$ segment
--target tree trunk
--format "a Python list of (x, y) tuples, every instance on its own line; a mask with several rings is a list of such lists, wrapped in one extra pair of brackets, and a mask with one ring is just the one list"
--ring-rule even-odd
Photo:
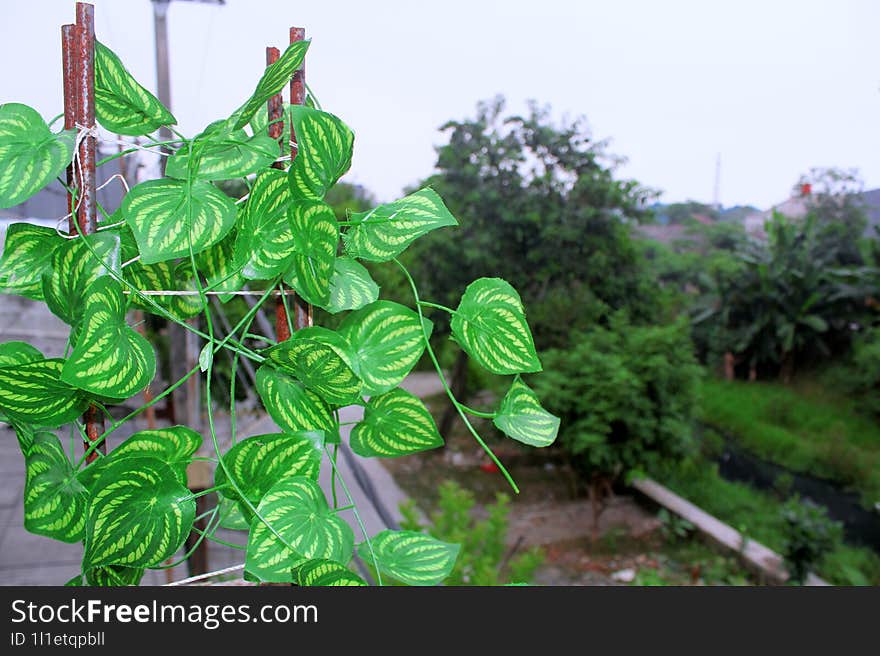
[[(467, 390), (467, 366), (468, 362), (466, 353), (462, 350), (458, 355), (453, 368), (451, 383), (451, 389), (455, 398), (464, 403)], [(450, 402), (442, 415), (438, 429), (442, 437), (447, 441), (458, 414), (454, 405)]]

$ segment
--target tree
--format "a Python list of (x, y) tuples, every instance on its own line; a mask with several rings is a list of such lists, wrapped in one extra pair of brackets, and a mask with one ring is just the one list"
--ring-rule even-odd
[[(478, 104), (476, 118), (445, 123), (441, 130), (449, 135), (449, 142), (437, 149), (436, 173), (424, 182), (441, 194), (461, 224), (461, 230), (434, 232), (408, 251), (407, 265), (429, 282), (426, 292), (433, 299), (455, 308), (462, 286), (474, 278), (489, 275), (504, 277), (519, 291), (529, 314), (538, 349), (567, 345), (572, 329), (586, 329), (614, 309), (627, 308), (635, 321), (648, 321), (658, 315), (656, 283), (644, 275), (640, 250), (630, 239), (630, 227), (648, 216), (647, 201), (656, 194), (632, 180), (617, 180), (613, 172), (621, 160), (607, 154), (607, 143), (592, 139), (582, 119), (555, 124), (548, 111), (532, 103), (526, 116), (504, 115), (504, 99), (498, 98)], [(462, 392), (467, 371), (466, 356), (460, 353), (454, 367), (454, 390)], [(436, 317), (435, 336), (448, 334), (448, 317)], [(448, 432), (452, 413), (440, 426)]]

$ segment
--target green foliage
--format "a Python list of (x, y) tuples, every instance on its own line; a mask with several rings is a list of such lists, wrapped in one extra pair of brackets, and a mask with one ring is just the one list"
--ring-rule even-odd
[(692, 417), (696, 404), (697, 386), (701, 371), (695, 361), (686, 330), (682, 324), (643, 327), (631, 325), (624, 314), (612, 315), (609, 328), (598, 326), (574, 338), (570, 350), (550, 350), (543, 355), (548, 372), (535, 381), (535, 389), (549, 410), (562, 418), (561, 441), (583, 471), (614, 477), (635, 469), (647, 470), (663, 459), (681, 457), (689, 449)]
[(431, 523), (426, 527), (422, 525), (412, 500), (400, 506), (404, 517), (403, 528), (412, 531), (426, 531), (437, 539), (460, 544), (461, 550), (452, 572), (446, 580), (446, 585), (468, 585), (473, 586), (502, 585), (506, 583), (529, 583), (534, 572), (544, 561), (543, 550), (534, 547), (511, 558), (506, 541), (508, 532), (509, 496), (499, 493), (495, 502), (485, 509), (486, 517), (482, 520), (476, 510), (473, 494), (453, 481), (447, 481), (438, 488), (439, 499), (438, 508), (431, 516)]
[[(315, 585), (361, 585), (350, 569), (356, 538), (341, 513), (350, 510), (364, 527), (336, 463), (341, 406), (364, 405), (364, 418), (352, 429), (351, 446), (360, 456), (397, 456), (443, 445), (432, 418), (420, 400), (398, 387), (426, 351), (462, 418), (467, 411), (451, 391), (429, 340), (434, 325), (424, 315), (417, 286), (406, 268), (398, 260), (423, 234), (459, 224), (438, 194), (428, 188), (379, 206), (357, 186), (333, 187), (351, 166), (354, 134), (339, 117), (319, 109), (311, 93), (308, 104), (284, 109), (285, 135), (296, 136), (296, 152), (290, 163), (258, 114), (301, 67), (309, 42), (294, 42), (263, 74), (251, 96), (231, 116), (208, 124), (196, 137), (160, 143), (146, 136), (176, 119), (130, 75), (114, 52), (96, 45), (96, 116), (104, 129), (142, 138), (145, 148), (171, 148), (164, 178), (136, 184), (110, 216), (100, 207), (97, 234), (62, 234), (21, 224), (10, 226), (0, 267), (0, 291), (41, 300), (71, 328), (66, 358), (48, 359), (24, 341), (0, 344), (0, 413), (13, 424), (26, 462), (25, 528), (65, 542), (83, 541), (82, 571), (70, 584), (137, 585), (145, 569), (162, 567), (195, 529), (200, 540), (212, 540), (219, 525), (247, 532), (245, 571), (249, 579)], [(154, 397), (170, 394), (191, 376), (207, 376), (205, 407), (217, 469), (213, 488), (195, 494), (186, 488), (186, 472), (204, 438), (183, 425), (135, 433), (104, 456), (98, 451), (124, 423), (105, 406), (129, 402), (154, 379), (155, 361), (151, 345), (127, 323), (131, 307), (178, 324), (203, 340), (197, 367)], [(541, 370), (517, 290), (499, 278), (483, 278), (465, 291), (456, 315), (456, 335), (489, 370), (507, 374)], [(73, 163), (76, 130), (54, 134), (32, 108), (13, 103), (0, 105), (0, 207), (25, 201)], [(451, 571), (460, 546), (420, 533), (384, 531), (372, 537), (364, 532), (357, 551), (382, 574), (414, 585), (439, 584)], [(216, 432), (215, 400), (229, 389), (230, 415), (235, 409), (237, 368), (248, 359), (261, 402), (284, 432), (238, 438), (233, 420), (231, 445), (223, 451)], [(553, 441), (558, 420), (542, 409), (526, 386), (515, 380), (496, 422), (517, 440), (544, 445)], [(349, 312), (330, 327), (302, 326), (283, 342), (251, 330), (264, 304), (273, 296), (290, 308), (290, 323), (312, 304), (333, 313)], [(379, 287), (364, 262), (391, 261), (408, 285), (407, 304), (378, 299)], [(65, 425), (91, 442), (77, 462), (47, 429)], [(218, 491), (220, 502), (200, 516), (207, 528), (194, 529), (196, 496)], [(321, 466), (332, 469), (332, 506), (316, 482)], [(514, 480), (470, 423), (471, 432), (516, 490)], [(94, 435), (101, 412), (112, 421), (104, 432)], [(251, 305), (233, 299), (241, 291), (260, 298)], [(218, 316), (212, 296), (226, 305)], [(350, 504), (340, 505), (337, 484)]]
[(810, 570), (842, 540), (842, 528), (840, 524), (829, 519), (826, 509), (816, 505), (809, 501), (793, 497), (781, 509), (784, 537), (782, 554), (791, 577), (791, 583), (803, 585)]
[(880, 326), (868, 330), (854, 340), (852, 351), (844, 361), (837, 363), (824, 374), (823, 379), (830, 387), (845, 391), (849, 397), (855, 400), (859, 410), (869, 416), (880, 418)]

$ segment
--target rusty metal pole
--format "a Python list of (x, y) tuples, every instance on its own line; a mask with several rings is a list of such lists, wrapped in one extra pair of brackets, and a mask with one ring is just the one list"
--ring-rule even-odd
[[(76, 24), (62, 26), (62, 57), (65, 103), (65, 127), (89, 130), (80, 135), (77, 151), (78, 166), (68, 168), (68, 181), (76, 191), (76, 200), (70, 198), (71, 209), (76, 210), (69, 223), (71, 234), (78, 228), (84, 234), (93, 234), (97, 227), (96, 194), (96, 137), (90, 131), (95, 125), (94, 84), (94, 52), (95, 48), (94, 9), (90, 3), (77, 2), (76, 7)], [(90, 405), (83, 417), (87, 438), (84, 442), (84, 448), (88, 449), (104, 432), (104, 419), (95, 405)], [(87, 462), (91, 462), (98, 457), (94, 450), (87, 458)], [(97, 449), (106, 454), (106, 443), (101, 443)]]
[[(294, 314), (293, 326), (295, 330), (313, 325), (313, 312), (312, 307), (297, 296), (293, 296)], [(305, 63), (294, 73), (290, 83), (290, 105), (303, 105), (305, 101)], [(305, 39), (305, 28), (291, 27), (289, 33), (289, 40), (291, 44)], [(296, 147), (291, 145), (291, 163), (296, 154)], [(291, 140), (296, 144), (296, 136), (291, 125)], [(287, 329), (287, 322), (285, 317), (285, 332)], [(281, 342), (281, 333), (277, 337)]]

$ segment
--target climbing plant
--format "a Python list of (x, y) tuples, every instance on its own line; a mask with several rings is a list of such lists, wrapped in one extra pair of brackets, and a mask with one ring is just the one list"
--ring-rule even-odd
[[(351, 429), (350, 448), (360, 457), (397, 457), (439, 447), (444, 443), (425, 405), (399, 386), (426, 351), (466, 427), (516, 491), (513, 479), (472, 425), (470, 415), (489, 416), (500, 431), (525, 444), (544, 447), (555, 441), (559, 420), (546, 412), (518, 374), (542, 370), (519, 295), (506, 281), (491, 277), (473, 281), (454, 310), (421, 299), (415, 281), (396, 258), (418, 237), (458, 222), (430, 187), (339, 221), (323, 198), (351, 165), (354, 134), (339, 117), (324, 111), (310, 93), (305, 105), (284, 107), (285, 144), (297, 145), (292, 159), (267, 132), (266, 103), (285, 86), (302, 63), (310, 42), (293, 43), (264, 73), (251, 96), (230, 117), (212, 123), (192, 139), (175, 131), (172, 113), (132, 77), (115, 54), (100, 42), (95, 49), (96, 121), (110, 132), (140, 137), (143, 149), (167, 148), (166, 177), (136, 184), (113, 212), (99, 206), (100, 219), (95, 234), (70, 233), (23, 223), (10, 225), (0, 265), (0, 291), (41, 301), (71, 329), (64, 357), (48, 358), (27, 342), (0, 343), (0, 412), (16, 433), (25, 460), (24, 521), (27, 531), (84, 547), (81, 571), (70, 584), (136, 585), (147, 568), (168, 568), (198, 519), (206, 523), (197, 540), (215, 540), (219, 525), (246, 530), (245, 573), (252, 580), (317, 585), (364, 585), (349, 566), (355, 552), (379, 574), (414, 584), (439, 584), (451, 572), (459, 547), (420, 533), (387, 530), (368, 536), (335, 462), (341, 438), (339, 409), (352, 404), (364, 406), (364, 417)], [(186, 470), (202, 446), (203, 436), (184, 425), (138, 431), (103, 454), (101, 448), (120, 428), (194, 376), (212, 377), (215, 358), (222, 349), (256, 366), (256, 390), (279, 432), (237, 438), (233, 389), (230, 394), (231, 447), (221, 448), (210, 385), (204, 386), (209, 438), (216, 468), (213, 488), (195, 494), (187, 488)], [(77, 143), (93, 129), (87, 125), (55, 133), (34, 109), (19, 103), (0, 104), (0, 208), (20, 204), (59, 176), (71, 162), (78, 172)], [(495, 415), (471, 410), (454, 398), (429, 342), (433, 323), (425, 314), (440, 311), (452, 315), (452, 337), (466, 353), (491, 372), (513, 376), (510, 389)], [(143, 391), (154, 378), (157, 364), (151, 344), (126, 322), (128, 309), (144, 310), (196, 333), (205, 344), (196, 367), (120, 420), (108, 409)], [(337, 330), (307, 325), (282, 342), (252, 331), (252, 323), (266, 300), (279, 297), (286, 303), (291, 289), (304, 301), (334, 313), (347, 313)], [(360, 260), (394, 265), (413, 292), (411, 307), (379, 298), (379, 289)], [(210, 295), (225, 303), (238, 293), (252, 294), (258, 301), (233, 328), (219, 336)], [(88, 436), (82, 414), (91, 406), (110, 422), (100, 435)], [(244, 179), (248, 192), (236, 200), (220, 192), (215, 182)], [(220, 503), (197, 517), (195, 497), (213, 491)], [(317, 481), (321, 467), (332, 469), (332, 501), (328, 501)], [(339, 513), (352, 508), (362, 532), (357, 537)], [(160, 142), (149, 136), (164, 125), (173, 131), (174, 140)], [(80, 437), (88, 447), (80, 457), (74, 451)], [(188, 319), (201, 315), (202, 329)]]

